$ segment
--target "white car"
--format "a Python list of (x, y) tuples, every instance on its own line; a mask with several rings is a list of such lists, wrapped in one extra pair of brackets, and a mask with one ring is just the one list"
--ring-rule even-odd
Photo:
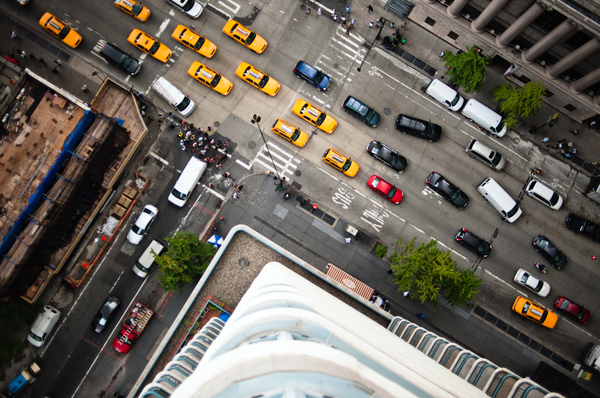
[(531, 197), (538, 200), (550, 208), (554, 210), (558, 210), (562, 206), (563, 202), (562, 197), (549, 187), (539, 181), (535, 179), (532, 179), (527, 186), (525, 192)]
[(148, 204), (144, 208), (138, 217), (128, 234), (127, 239), (131, 244), (136, 245), (140, 243), (143, 237), (148, 231), (150, 227), (156, 218), (158, 210), (155, 206)]
[(199, 2), (195, 0), (167, 0), (167, 2), (194, 19), (198, 18), (201, 14), (203, 10), (203, 6)]
[(532, 291), (541, 297), (545, 297), (549, 294), (551, 289), (550, 285), (546, 282), (539, 279), (523, 269), (519, 269), (514, 277), (514, 281)]

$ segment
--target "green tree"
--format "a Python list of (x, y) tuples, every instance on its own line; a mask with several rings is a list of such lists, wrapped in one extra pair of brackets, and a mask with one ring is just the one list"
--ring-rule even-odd
[(410, 291), (412, 296), (418, 299), (423, 303), (427, 302), (432, 304), (437, 311), (438, 298), (443, 297), (454, 307), (465, 305), (479, 292), (478, 288), (483, 281), (469, 270), (463, 270), (459, 269), (456, 262), (451, 257), (451, 250), (443, 251), (438, 248), (436, 239), (426, 243), (422, 243), (419, 247), (415, 247), (416, 237), (402, 246), (402, 237), (397, 241), (395, 250), (391, 257), (391, 267), (394, 272), (394, 281), (401, 291)]
[(492, 60), (489, 56), (482, 56), (474, 45), (473, 47), (467, 47), (467, 51), (463, 52), (458, 55), (447, 49), (441, 59), (450, 68), (446, 73), (450, 78), (450, 84), (463, 88), (466, 93), (476, 92), (480, 90), (485, 80), (485, 70)]
[(0, 366), (8, 365), (18, 357), (21, 357), (20, 353), (28, 346), (22, 339), (15, 338), (18, 330), (26, 326), (29, 327), (33, 322), (42, 307), (42, 303), (36, 303), (30, 304), (19, 298), (15, 297), (5, 301), (0, 301)]
[(160, 256), (156, 256), (155, 260), (163, 274), (157, 276), (163, 289), (167, 291), (173, 291), (177, 290), (180, 294), (184, 286), (195, 281), (204, 273), (217, 250), (213, 245), (200, 241), (192, 232), (176, 232), (172, 237), (164, 239), (169, 243), (169, 250), (164, 254)]
[(507, 129), (514, 130), (518, 117), (528, 117), (535, 114), (540, 107), (541, 109), (542, 98), (546, 93), (546, 87), (540, 82), (530, 82), (521, 87), (509, 84), (494, 87), (491, 91), (495, 101), (501, 101), (500, 108), (504, 116), (504, 123)]

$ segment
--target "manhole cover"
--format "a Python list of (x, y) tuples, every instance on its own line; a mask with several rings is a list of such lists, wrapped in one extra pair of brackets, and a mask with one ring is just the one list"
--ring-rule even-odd
[(518, 145), (520, 143), (520, 139), (517, 137), (513, 138), (513, 140), (514, 144)]
[(389, 108), (384, 108), (384, 114), (386, 115), (390, 115), (391, 113), (391, 109)]
[(334, 68), (337, 69), (339, 68), (339, 64), (338, 63), (334, 63)]
[(138, 201), (135, 206), (136, 207), (138, 208), (143, 206), (143, 203), (140, 201)]
[(146, 191), (147, 195), (152, 196), (154, 194), (154, 190), (153, 189), (149, 189)]
[(302, 175), (302, 174), (301, 170), (296, 169), (296, 171), (294, 173), (295, 177), (296, 175), (297, 177)]
[(215, 120), (214, 125), (216, 128), (220, 127), (220, 122), (216, 121)]
[(132, 250), (134, 247), (135, 246), (130, 243), (128, 241), (125, 245), (126, 250)]
[(243, 258), (240, 258), (239, 260), (239, 264), (242, 268), (250, 265), (250, 263), (247, 259)]
[(158, 180), (162, 180), (164, 178), (164, 174), (162, 172), (158, 172), (160, 173), (157, 173), (156, 178)]
[(256, 142), (252, 141), (249, 141), (248, 144), (248, 148), (252, 149), (256, 148)]

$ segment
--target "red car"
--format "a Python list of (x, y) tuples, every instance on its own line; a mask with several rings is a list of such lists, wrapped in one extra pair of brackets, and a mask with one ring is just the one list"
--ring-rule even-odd
[(402, 191), (376, 175), (372, 175), (367, 182), (367, 184), (370, 188), (395, 204), (399, 204), (403, 199), (403, 195)]
[(591, 315), (590, 311), (563, 296), (558, 296), (556, 299), (554, 304), (556, 309), (559, 309), (568, 313), (577, 318), (580, 323), (585, 324), (589, 321)]

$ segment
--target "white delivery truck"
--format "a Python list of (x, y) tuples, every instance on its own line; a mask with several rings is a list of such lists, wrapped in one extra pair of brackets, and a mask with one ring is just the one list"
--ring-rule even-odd
[(206, 163), (196, 157), (192, 156), (188, 163), (182, 172), (175, 185), (168, 197), (168, 201), (179, 207), (183, 207), (192, 191), (193, 191), (207, 167)]

